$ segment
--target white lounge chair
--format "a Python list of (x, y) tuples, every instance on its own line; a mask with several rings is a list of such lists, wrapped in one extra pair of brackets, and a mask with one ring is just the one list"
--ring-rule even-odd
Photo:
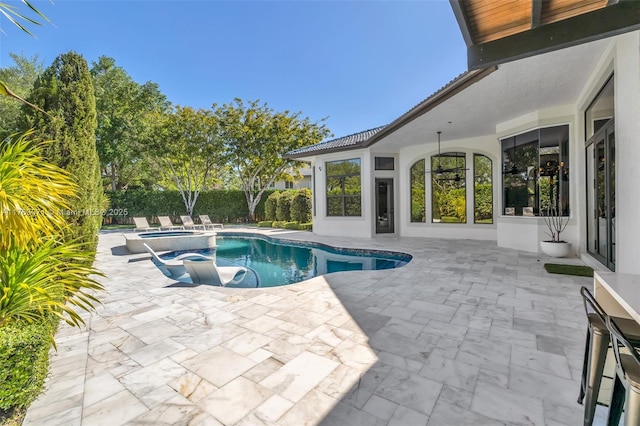
[(213, 258), (197, 253), (188, 253), (182, 254), (171, 260), (165, 260), (159, 257), (155, 251), (144, 242), (144, 247), (151, 255), (156, 264), (164, 267), (169, 273), (171, 278), (176, 278), (186, 274), (187, 271), (183, 262), (186, 259), (194, 259), (209, 260), (213, 261)]
[(136, 227), (135, 227), (134, 231), (148, 231), (159, 230), (159, 228), (157, 227), (150, 227), (148, 223), (146, 217), (134, 217), (133, 219)]
[(192, 219), (189, 215), (181, 215), (180, 217), (185, 229), (197, 229), (197, 227), (201, 227), (203, 230), (207, 230), (206, 229), (205, 225), (201, 224), (195, 224)]
[(169, 217), (170, 216), (158, 216), (158, 219), (160, 223), (160, 230), (173, 230), (177, 229), (184, 230), (184, 226), (180, 225), (174, 225)]
[(205, 229), (224, 229), (224, 225), (221, 223), (213, 223), (210, 219), (208, 215), (199, 215), (200, 220), (201, 222), (205, 227)]
[[(183, 263), (194, 284), (204, 284), (221, 286), (225, 286), (229, 284), (238, 284), (243, 280), (248, 270), (246, 267), (222, 266), (217, 266), (213, 259), (205, 260), (189, 260), (185, 259)], [(238, 278), (235, 277), (241, 274)]]

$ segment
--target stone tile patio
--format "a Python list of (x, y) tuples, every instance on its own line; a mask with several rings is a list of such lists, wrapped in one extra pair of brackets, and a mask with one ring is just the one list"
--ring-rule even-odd
[[(101, 233), (96, 266), (107, 275), (102, 280), (108, 291), (100, 297), (104, 303), (81, 330), (62, 326), (57, 335), (58, 352), (52, 355), (51, 373), (43, 393), (29, 409), (25, 425), (318, 425), (581, 425), (582, 406), (577, 403), (586, 322), (579, 294), (580, 285), (592, 286), (592, 279), (549, 274), (544, 271), (545, 256), (498, 248), (494, 242), (408, 238), (382, 238), (371, 240), (321, 238), (306, 232), (245, 229), (293, 239), (313, 240), (339, 246), (403, 251), (415, 256), (407, 266), (395, 270), (334, 273), (294, 285), (261, 289), (239, 289), (181, 285), (163, 276), (146, 255), (128, 255), (121, 233)], [(576, 259), (564, 259), (568, 263), (581, 263)]]

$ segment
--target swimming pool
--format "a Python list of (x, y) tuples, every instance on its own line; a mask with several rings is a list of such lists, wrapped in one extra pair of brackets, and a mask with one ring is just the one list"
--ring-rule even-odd
[[(378, 270), (396, 268), (406, 265), (411, 259), (410, 255), (396, 252), (335, 248), (320, 244), (274, 239), (262, 236), (235, 235), (218, 233), (216, 249), (195, 251), (199, 253), (215, 256), (217, 264), (221, 266), (233, 265), (246, 267), (255, 272), (255, 276), (249, 273), (246, 281), (236, 287), (270, 287), (296, 283), (313, 277), (340, 271), (369, 270)], [(185, 252), (184, 251), (168, 253), (161, 257), (169, 259)]]

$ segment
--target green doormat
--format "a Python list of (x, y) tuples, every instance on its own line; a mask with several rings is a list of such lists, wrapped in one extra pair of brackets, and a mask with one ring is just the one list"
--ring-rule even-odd
[(550, 273), (572, 275), (576, 276), (580, 276), (593, 277), (593, 269), (587, 266), (575, 265), (560, 264), (546, 263), (544, 266), (545, 270)]

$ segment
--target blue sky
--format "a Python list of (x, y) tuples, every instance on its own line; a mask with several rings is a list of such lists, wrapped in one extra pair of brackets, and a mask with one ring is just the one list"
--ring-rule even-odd
[(276, 110), (299, 111), (314, 121), (328, 116), (326, 124), (337, 137), (386, 124), (418, 103), (466, 69), (466, 52), (463, 40), (448, 1), (254, 1), (72, 1), (58, 0), (53, 4), (47, 1), (34, 2), (52, 21), (41, 27), (30, 27), (37, 38), (33, 38), (19, 31), (2, 18), (0, 25), (6, 34), (0, 34), (0, 67), (11, 66), (9, 53), (38, 54), (46, 68), (59, 54), (72, 50), (82, 54), (90, 64), (102, 55), (110, 56), (139, 83), (154, 81), (173, 104), (207, 109), (214, 103), (227, 103), (238, 97), (247, 100), (259, 99)]

